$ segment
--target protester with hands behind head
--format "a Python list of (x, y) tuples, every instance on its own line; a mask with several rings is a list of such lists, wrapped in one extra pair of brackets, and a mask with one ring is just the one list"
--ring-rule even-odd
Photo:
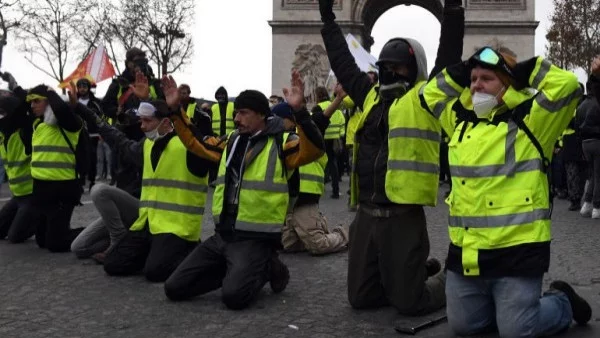
[[(457, 335), (471, 335), (498, 329), (501, 337), (534, 337), (551, 335), (567, 328), (574, 319), (579, 325), (588, 322), (591, 316), (590, 306), (564, 281), (554, 281), (540, 299), (544, 273), (548, 271), (550, 261), (551, 217), (552, 204), (547, 175), (554, 144), (571, 119), (582, 93), (575, 74), (557, 67), (539, 56), (517, 64), (515, 54), (505, 48), (482, 47), (469, 60), (448, 67), (426, 85), (422, 97), (429, 111), (440, 120), (449, 137), (449, 162), (453, 189), (446, 201), (449, 206), (449, 227), (450, 245), (448, 250), (446, 291), (448, 320), (451, 328)], [(532, 94), (528, 87), (535, 89), (537, 94)]]

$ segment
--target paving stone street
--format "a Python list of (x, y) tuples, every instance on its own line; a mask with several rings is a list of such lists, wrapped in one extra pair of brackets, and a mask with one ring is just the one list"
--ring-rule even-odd
[[(79, 260), (72, 253), (52, 254), (38, 248), (32, 239), (23, 244), (13, 245), (0, 240), (0, 338), (29, 337), (59, 337), (64, 338), (87, 337), (343, 337), (399, 337), (394, 328), (394, 324), (416, 325), (444, 313), (443, 311), (424, 318), (400, 318), (392, 308), (373, 311), (354, 311), (348, 304), (346, 294), (346, 252), (316, 258), (305, 253), (282, 255), (282, 260), (290, 267), (291, 279), (287, 289), (279, 295), (273, 295), (267, 284), (252, 307), (242, 311), (230, 311), (222, 304), (219, 290), (187, 302), (175, 303), (168, 301), (164, 294), (162, 284), (150, 284), (141, 276), (121, 278), (108, 277), (100, 266), (89, 260)], [(577, 290), (589, 300), (594, 312), (589, 326), (573, 328), (561, 337), (600, 337), (600, 220), (583, 219), (575, 212), (567, 212), (567, 201), (556, 200), (554, 212), (552, 258), (550, 270), (545, 279), (545, 286), (555, 279), (563, 279), (573, 284)], [(435, 208), (426, 208), (432, 256), (443, 261), (449, 240), (446, 225), (447, 208), (441, 199), (447, 185), (440, 188), (440, 204)], [(347, 211), (346, 196), (339, 200), (331, 200), (329, 189), (321, 200), (321, 208), (331, 225), (340, 223), (348, 227), (355, 214)], [(85, 226), (99, 215), (90, 203), (76, 209), (72, 222), (73, 228)], [(418, 333), (420, 337), (451, 337), (447, 323), (443, 323)], [(214, 232), (208, 207), (202, 230), (203, 238), (207, 238)], [(348, 177), (344, 176), (340, 191), (345, 192), (348, 186)], [(0, 195), (5, 202), (9, 195), (5, 184)], [(85, 194), (82, 201), (89, 201), (89, 195)]]

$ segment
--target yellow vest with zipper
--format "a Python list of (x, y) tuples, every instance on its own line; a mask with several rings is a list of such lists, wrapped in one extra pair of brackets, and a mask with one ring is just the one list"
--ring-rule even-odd
[[(441, 138), (441, 128), (439, 122), (420, 106), (419, 89), (425, 85), (424, 81), (418, 83), (400, 99), (396, 99), (387, 112), (389, 121), (387, 169), (385, 179), (385, 189), (387, 198), (394, 203), (436, 206), (437, 198), (439, 175), (439, 146)], [(374, 86), (365, 99), (362, 113), (356, 129), (357, 133), (361, 130), (372, 109), (379, 101), (378, 88)], [(351, 186), (351, 205), (356, 205), (358, 201), (358, 178), (355, 170), (353, 170)], [(359, 145), (358, 139), (355, 139), (353, 150), (353, 165), (356, 165)]]
[[(220, 131), (221, 125), (221, 117), (219, 103), (215, 103), (211, 108), (212, 114), (212, 130), (215, 135), (222, 136)], [(234, 103), (228, 101), (226, 111), (226, 119), (225, 128), (226, 126), (225, 134), (228, 135), (235, 129), (233, 113), (234, 113)]]
[(11, 134), (6, 145), (4, 145), (4, 134), (0, 132), (0, 142), (2, 142), (2, 146), (0, 148), (0, 155), (8, 177), (8, 181), (11, 192), (15, 196), (24, 196), (32, 193), (33, 185), (33, 180), (31, 174), (31, 155), (27, 155), (25, 152), (25, 146), (22, 141), (20, 135), (20, 128)]
[[(482, 121), (478, 123), (457, 120), (456, 113), (452, 108), (458, 99), (467, 110), (472, 109), (469, 87), (463, 88), (444, 70), (428, 83), (423, 92), (423, 96), (433, 114), (438, 116), (450, 137), (449, 150), (449, 160), (452, 182), (452, 192), (445, 201), (449, 206), (449, 235), (451, 243), (462, 250), (462, 266), (464, 276), (480, 276), (480, 255), (491, 253), (495, 250), (507, 250), (514, 247), (524, 248), (528, 245), (547, 243), (551, 240), (550, 206), (548, 181), (540, 154), (524, 131), (511, 119), (496, 125)], [(546, 157), (551, 160), (555, 141), (568, 124), (581, 94), (576, 76), (553, 65), (539, 57), (529, 79), (530, 85), (539, 91), (536, 96), (509, 87), (502, 98), (504, 106), (493, 110), (490, 116), (500, 115), (532, 99), (532, 104), (523, 120), (525, 124), (539, 142)]]
[[(274, 137), (269, 137), (265, 145), (251, 162), (245, 165), (241, 182), (241, 189), (239, 195), (238, 210), (235, 227), (236, 230), (254, 232), (273, 233), (280, 233), (288, 210), (289, 197), (287, 180), (290, 172), (286, 177), (279, 151)], [(217, 176), (212, 208), (215, 224), (219, 224), (224, 202), (226, 164), (229, 155), (226, 148), (222, 156)], [(283, 133), (283, 143), (287, 139), (288, 133)], [(233, 134), (229, 137), (238, 137)]]
[(148, 222), (150, 234), (170, 233), (188, 241), (199, 241), (207, 191), (207, 177), (198, 177), (189, 171), (186, 164), (187, 150), (177, 136), (170, 139), (159, 160), (155, 171), (152, 167), (151, 152), (155, 142), (146, 139), (144, 143), (144, 161), (139, 213), (138, 218), (131, 227), (130, 231), (141, 231)]
[[(34, 179), (49, 181), (61, 181), (74, 180), (77, 178), (76, 167), (76, 157), (63, 136), (58, 126), (54, 126), (44, 123), (39, 118), (34, 123), (34, 130), (32, 140), (31, 175)], [(74, 149), (76, 149), (81, 131), (71, 132), (63, 129), (64, 133), (69, 139)]]

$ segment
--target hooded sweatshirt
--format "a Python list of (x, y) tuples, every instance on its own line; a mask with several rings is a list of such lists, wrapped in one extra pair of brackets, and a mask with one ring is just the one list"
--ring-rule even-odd
[[(388, 119), (389, 109), (393, 101), (380, 101), (371, 110), (361, 130), (355, 134), (359, 144), (357, 161), (355, 165), (358, 176), (359, 190), (359, 203), (383, 206), (393, 204), (387, 197), (385, 190), (385, 175), (387, 170), (388, 150), (388, 136), (389, 128)], [(325, 23), (321, 32), (331, 66), (338, 80), (358, 107), (363, 107), (365, 99), (373, 87), (379, 84), (372, 84), (368, 75), (360, 70), (350, 52), (344, 36), (339, 26), (335, 22)], [(450, 9), (446, 8), (443, 20), (439, 47), (435, 65), (429, 76), (430, 79), (447, 66), (461, 61), (463, 38), (464, 13), (462, 9)], [(427, 81), (427, 63), (424, 50), (420, 44), (415, 40), (405, 38), (415, 52), (415, 59), (417, 66), (416, 81)]]

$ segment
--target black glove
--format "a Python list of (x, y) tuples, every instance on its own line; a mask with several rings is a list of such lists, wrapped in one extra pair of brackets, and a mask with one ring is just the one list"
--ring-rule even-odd
[(445, 0), (444, 8), (455, 7), (461, 7), (462, 5), (462, 0)]
[(14, 77), (8, 72), (7, 72), (0, 73), (0, 75), (1, 79), (8, 83), (8, 87), (11, 91), (15, 89), (18, 85)]
[(512, 68), (512, 72), (514, 77), (514, 82), (515, 82), (513, 86), (518, 90), (529, 87), (529, 79), (532, 73), (536, 66), (537, 62), (537, 58), (535, 57), (528, 60), (522, 61), (518, 63)]
[(319, 8), (321, 16), (321, 21), (324, 23), (335, 22), (333, 21), (337, 18), (336, 17), (333, 11), (333, 4), (334, 0), (319, 0)]

